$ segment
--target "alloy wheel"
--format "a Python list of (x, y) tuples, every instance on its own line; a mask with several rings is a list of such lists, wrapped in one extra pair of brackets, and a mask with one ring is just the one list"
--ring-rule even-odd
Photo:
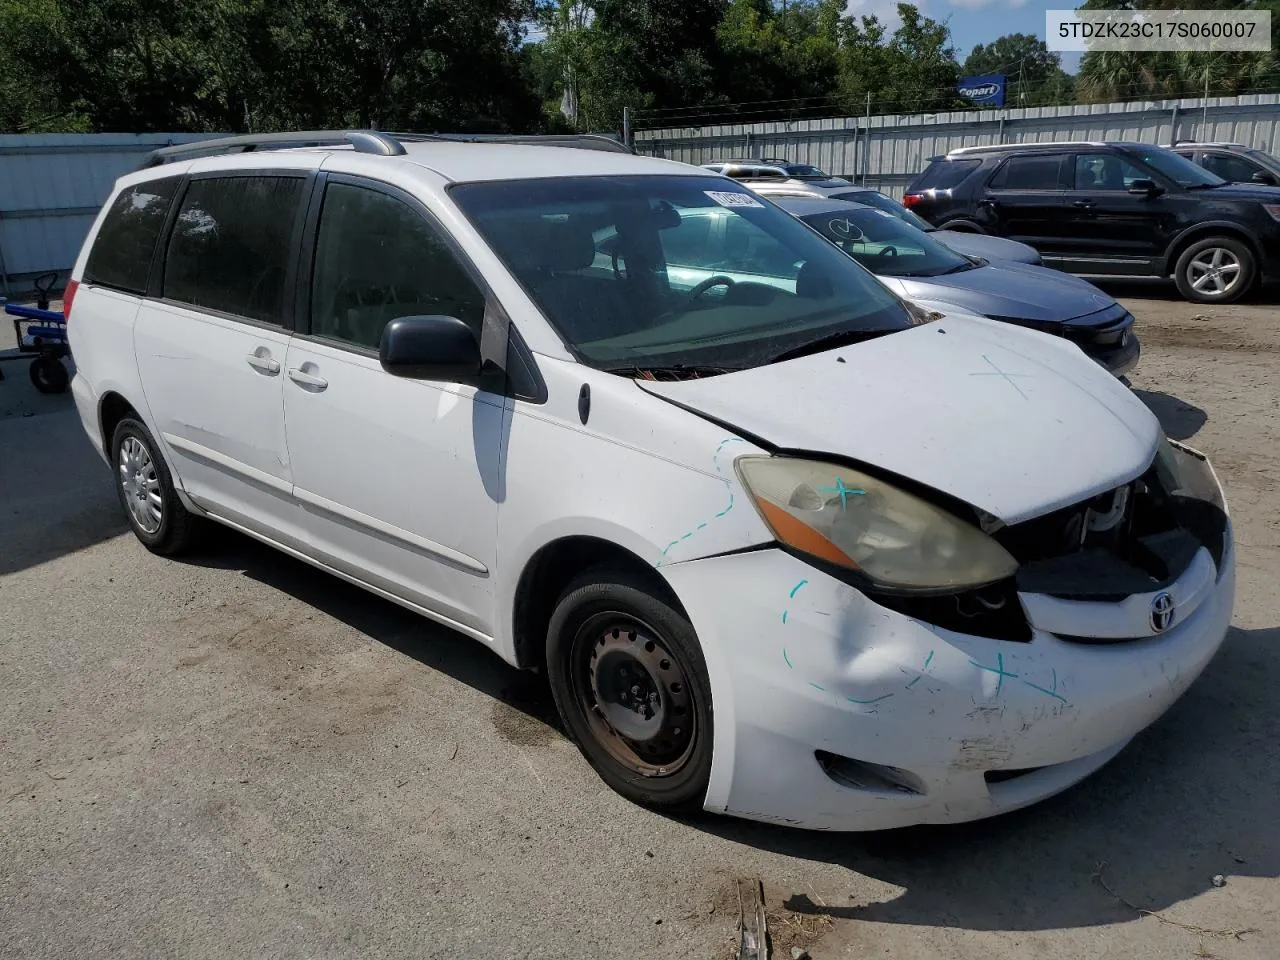
[(163, 520), (163, 499), (154, 457), (145, 443), (135, 436), (127, 436), (120, 445), (118, 456), (119, 481), (123, 490), (125, 502), (136, 525), (146, 534), (153, 535), (159, 530)]
[(1210, 247), (1198, 253), (1187, 265), (1187, 279), (1193, 289), (1203, 294), (1216, 295), (1224, 294), (1232, 289), (1240, 279), (1242, 268), (1239, 258), (1230, 250), (1224, 247)]

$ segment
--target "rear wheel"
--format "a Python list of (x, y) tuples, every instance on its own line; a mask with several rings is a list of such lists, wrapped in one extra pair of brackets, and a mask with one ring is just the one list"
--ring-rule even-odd
[(572, 583), (562, 595), (550, 620), (547, 655), (548, 676), (559, 715), (587, 760), (614, 790), (637, 804), (670, 811), (694, 811), (702, 806), (710, 774), (713, 731), (709, 676), (696, 636), (686, 616), (631, 573), (613, 568), (597, 568)]
[(140, 420), (127, 416), (117, 424), (113, 435), (111, 450), (118, 496), (132, 530), (147, 549), (161, 555), (173, 555), (188, 549), (198, 538), (202, 520), (187, 510), (177, 495), (169, 472), (148, 429)]
[(1177, 289), (1186, 300), (1199, 303), (1231, 303), (1239, 299), (1252, 287), (1256, 273), (1256, 263), (1253, 253), (1246, 244), (1234, 238), (1221, 236), (1208, 238), (1193, 243), (1182, 252), (1177, 261), (1174, 272)]
[(69, 383), (69, 375), (67, 369), (59, 359), (52, 357), (38, 357), (30, 364), (29, 375), (32, 383), (39, 392), (46, 394), (55, 394), (65, 392)]

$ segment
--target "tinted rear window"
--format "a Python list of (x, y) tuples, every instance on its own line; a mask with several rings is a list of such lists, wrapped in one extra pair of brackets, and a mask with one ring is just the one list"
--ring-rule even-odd
[(958, 185), (981, 164), (981, 160), (975, 159), (947, 160), (935, 160), (911, 185), (908, 191), (913, 192), (931, 189), (950, 189)]
[(993, 189), (1054, 190), (1063, 189), (1061, 170), (1063, 157), (1059, 155), (1041, 155), (1037, 156), (1011, 156), (996, 172), (988, 185)]
[(153, 253), (177, 186), (177, 179), (169, 178), (140, 184), (121, 191), (108, 212), (98, 233), (86, 264), (83, 279), (86, 283), (100, 285), (138, 294), (145, 293)]
[(175, 301), (274, 324), (283, 324), (286, 267), (305, 182), (301, 177), (245, 176), (193, 180), (181, 203), (166, 256), (163, 297)]

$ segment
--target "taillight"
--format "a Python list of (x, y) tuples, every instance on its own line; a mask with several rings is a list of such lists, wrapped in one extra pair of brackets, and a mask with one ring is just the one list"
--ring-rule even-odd
[(78, 280), (70, 279), (67, 284), (63, 296), (63, 310), (64, 320), (69, 321), (69, 317), (72, 309), (73, 301), (79, 285)]
[(902, 202), (905, 207), (909, 208), (914, 206), (920, 202), (924, 197), (920, 194), (912, 194), (908, 193), (903, 196)]

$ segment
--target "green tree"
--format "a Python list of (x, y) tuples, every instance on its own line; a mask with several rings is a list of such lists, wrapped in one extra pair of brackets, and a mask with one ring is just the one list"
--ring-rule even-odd
[(10, 128), (27, 127), (44, 112), (93, 130), (262, 130), (325, 126), (372, 126), (420, 129), (528, 129), (538, 125), (540, 116), (520, 47), (522, 23), (533, 13), (528, 0), (125, 0), (0, 0), (0, 51), (10, 63), (22, 62), (25, 100), (6, 93), (0, 109), (0, 120)]
[(1207, 80), (1211, 95), (1232, 95), (1275, 89), (1280, 79), (1280, 65), (1276, 51), (1280, 49), (1280, 4), (1273, 0), (1242, 4), (1228, 0), (1087, 0), (1079, 9), (1108, 10), (1239, 9), (1243, 6), (1272, 10), (1272, 50), (1265, 52), (1202, 52), (1088, 51), (1082, 57), (1077, 86), (1081, 102), (1204, 95)]
[(963, 63), (962, 73), (967, 76), (1003, 73), (1007, 78), (1006, 105), (1016, 107), (1071, 103), (1074, 93), (1072, 78), (1062, 69), (1060, 55), (1048, 50), (1045, 41), (1031, 34), (1008, 34), (989, 43), (976, 45)]
[(846, 111), (862, 112), (867, 94), (871, 94), (872, 108), (875, 113), (915, 113), (962, 107), (966, 104), (955, 90), (960, 70), (947, 26), (923, 15), (913, 5), (901, 3), (896, 7), (902, 24), (891, 35), (877, 17), (844, 18), (839, 22), (838, 89)]
[(721, 74), (717, 91), (732, 103), (771, 102), (822, 100), (832, 92), (837, 60), (837, 35), (830, 14), (831, 3), (821, 0), (792, 0), (784, 5), (776, 5), (768, 0), (731, 0), (717, 31), (721, 52)]

